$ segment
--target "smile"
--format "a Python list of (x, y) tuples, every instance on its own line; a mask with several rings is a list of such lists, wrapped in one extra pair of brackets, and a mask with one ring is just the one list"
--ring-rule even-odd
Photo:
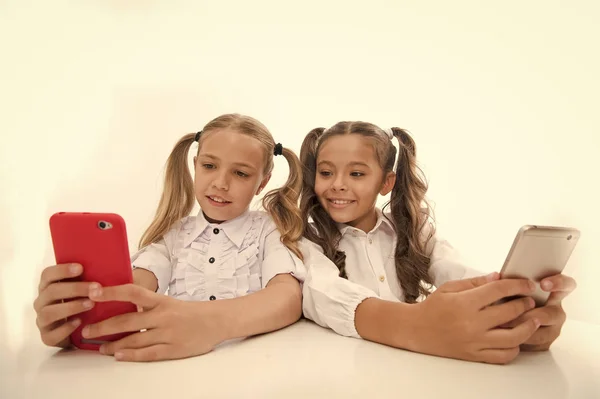
[(224, 205), (232, 203), (218, 196), (206, 196), (209, 200), (212, 203), (218, 205)]
[(332, 199), (328, 199), (329, 204), (334, 208), (343, 208), (347, 206), (356, 202), (357, 201), (352, 200)]

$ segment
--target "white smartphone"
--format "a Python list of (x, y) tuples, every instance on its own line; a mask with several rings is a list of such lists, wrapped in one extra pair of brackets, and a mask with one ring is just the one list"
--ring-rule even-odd
[(522, 278), (529, 279), (536, 283), (536, 290), (532, 296), (536, 303), (536, 307), (544, 306), (550, 294), (542, 290), (539, 283), (545, 278), (562, 272), (567, 264), (570, 257), (580, 237), (580, 231), (574, 228), (549, 226), (524, 225), (517, 233), (500, 273), (501, 278)]

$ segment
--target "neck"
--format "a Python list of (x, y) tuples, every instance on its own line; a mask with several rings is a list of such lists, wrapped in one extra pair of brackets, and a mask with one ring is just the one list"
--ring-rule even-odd
[(369, 212), (357, 219), (351, 222), (347, 223), (349, 225), (353, 227), (361, 230), (367, 233), (371, 231), (375, 226), (377, 222), (378, 216), (374, 206)]
[(215, 224), (219, 224), (225, 222), (222, 220), (217, 220), (213, 219), (206, 215), (206, 213), (202, 212), (203, 215), (206, 220), (210, 223)]

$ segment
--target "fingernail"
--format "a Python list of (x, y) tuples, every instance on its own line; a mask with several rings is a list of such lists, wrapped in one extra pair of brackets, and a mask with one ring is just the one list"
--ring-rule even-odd
[(83, 303), (83, 307), (87, 309), (89, 309), (93, 307), (94, 306), (94, 302), (90, 300), (85, 300)]
[(77, 319), (72, 320), (71, 323), (74, 327), (76, 327), (80, 325), (81, 321), (81, 320), (77, 318)]
[(492, 272), (485, 277), (486, 281), (490, 282), (495, 280), (497, 275), (497, 272)]
[(80, 273), (81, 269), (81, 265), (77, 264), (71, 264), (69, 267), (69, 272), (74, 275), (76, 275)]
[(529, 308), (534, 308), (535, 306), (535, 302), (533, 298), (529, 298), (528, 303)]
[(83, 328), (82, 332), (82, 336), (84, 337), (88, 337), (89, 335), (89, 330), (90, 330), (89, 326), (87, 326)]
[(96, 288), (92, 288), (91, 287), (89, 296), (93, 298), (96, 298), (101, 296), (102, 292), (102, 290), (98, 284), (98, 287)]
[(539, 328), (541, 324), (539, 320), (540, 319), (535, 319), (533, 320), (536, 328)]
[(91, 284), (90, 282), (89, 289), (92, 290), (96, 290), (101, 288), (101, 285), (99, 283), (93, 282)]
[(116, 352), (114, 355), (114, 357), (118, 360), (122, 360), (124, 358), (124, 354), (121, 352)]
[(529, 289), (531, 292), (535, 291), (536, 286), (535, 285), (530, 279), (528, 282)]
[(104, 345), (101, 345), (99, 349), (99, 353), (104, 354), (106, 354), (106, 350)]
[(542, 287), (544, 290), (548, 290), (552, 289), (553, 285), (551, 281), (546, 280), (542, 282)]

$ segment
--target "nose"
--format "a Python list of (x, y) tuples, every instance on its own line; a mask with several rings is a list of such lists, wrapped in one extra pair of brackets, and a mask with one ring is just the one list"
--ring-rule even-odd
[(212, 186), (217, 189), (220, 190), (224, 191), (228, 191), (229, 187), (229, 174), (226, 170), (221, 170), (216, 174), (215, 178), (212, 182)]
[(333, 191), (346, 191), (347, 189), (346, 182), (344, 177), (342, 174), (338, 174), (334, 179), (333, 181), (332, 188)]

